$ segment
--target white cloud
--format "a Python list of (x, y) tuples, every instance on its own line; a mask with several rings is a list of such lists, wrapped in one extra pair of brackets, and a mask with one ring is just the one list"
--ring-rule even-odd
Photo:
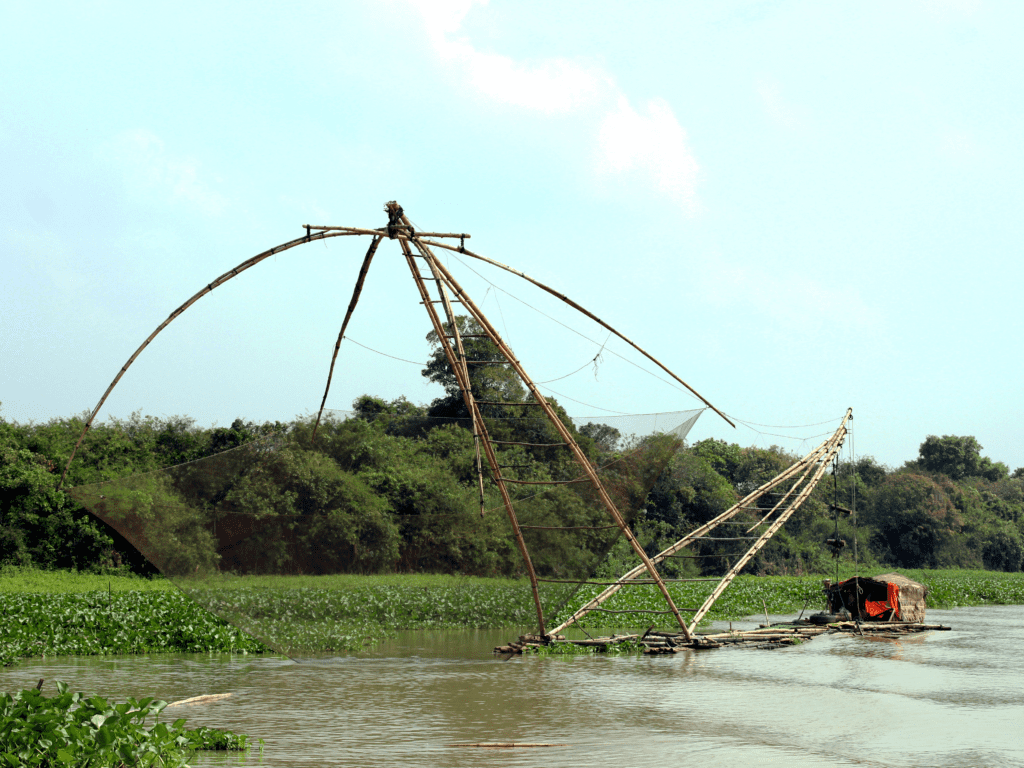
[(647, 106), (646, 114), (639, 114), (624, 96), (620, 96), (616, 109), (606, 115), (601, 124), (598, 139), (603, 172), (639, 171), (650, 177), (662, 192), (691, 212), (696, 209), (696, 186), (699, 168), (688, 147), (686, 133), (679, 124), (669, 104), (662, 99), (652, 99)]
[(466, 62), (470, 80), (477, 90), (499, 101), (522, 107), (551, 113), (574, 111), (580, 107), (595, 100), (601, 89), (601, 79), (593, 72), (569, 60), (553, 59), (530, 64), (517, 62), (506, 56), (482, 53), (463, 43), (457, 43)]
[(656, 185), (659, 191), (691, 213), (697, 210), (696, 185), (699, 167), (688, 147), (685, 133), (668, 102), (660, 98), (651, 99), (644, 110), (638, 111), (608, 73), (598, 67), (559, 57), (519, 61), (507, 55), (480, 51), (459, 31), (466, 16), (476, 6), (486, 5), (487, 0), (408, 0), (421, 14), (427, 34), (436, 53), (464, 78), (478, 93), (499, 102), (548, 114), (590, 112), (596, 127), (597, 169), (598, 174), (635, 174)]
[(456, 32), (461, 25), (465, 17), (474, 5), (486, 5), (488, 0), (409, 0), (410, 4), (414, 6), (423, 17), (427, 32), (435, 45), (443, 44), (447, 35)]
[(763, 76), (758, 78), (756, 86), (756, 92), (771, 122), (777, 126), (791, 131), (801, 129), (806, 125), (807, 119), (806, 111), (789, 103), (783, 98), (779, 83), (773, 78)]
[(600, 71), (565, 58), (553, 58), (532, 62), (517, 61), (508, 56), (477, 50), (466, 37), (456, 35), (465, 17), (474, 5), (486, 5), (486, 0), (409, 0), (423, 17), (429, 39), (440, 57), (462, 72), (477, 91), (497, 101), (529, 109), (552, 113), (572, 111), (598, 97), (607, 84)]
[(741, 267), (730, 267), (715, 259), (704, 260), (705, 266), (697, 278), (697, 293), (713, 304), (725, 307), (756, 307), (761, 320), (761, 330), (772, 335), (779, 333), (793, 334), (800, 339), (828, 336), (837, 331), (871, 334), (880, 332), (884, 321), (880, 311), (867, 304), (847, 286), (833, 287), (801, 274), (785, 274)]
[(209, 182), (202, 176), (200, 162), (191, 157), (173, 155), (167, 152), (164, 142), (156, 135), (142, 128), (123, 132), (101, 148), (98, 153), (101, 157), (119, 166), (123, 174), (126, 187), (135, 194), (154, 194), (174, 202), (184, 202), (194, 206), (207, 215), (219, 215), (227, 205), (227, 198), (210, 188)]

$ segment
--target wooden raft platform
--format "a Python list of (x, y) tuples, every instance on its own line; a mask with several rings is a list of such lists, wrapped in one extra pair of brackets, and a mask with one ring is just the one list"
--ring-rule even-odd
[(650, 631), (643, 634), (614, 634), (610, 636), (583, 640), (567, 640), (561, 635), (545, 638), (538, 635), (523, 635), (508, 645), (495, 647), (494, 652), (502, 654), (521, 654), (527, 649), (563, 644), (594, 648), (603, 651), (612, 646), (630, 642), (642, 646), (644, 654), (670, 654), (688, 650), (702, 650), (729, 647), (772, 649), (797, 644), (824, 634), (845, 633), (895, 638), (927, 631), (949, 631), (950, 627), (939, 624), (889, 622), (867, 622), (843, 621), (823, 625), (804, 620), (767, 625), (751, 630), (739, 630), (702, 635), (692, 635), (692, 641), (687, 641), (681, 633)]

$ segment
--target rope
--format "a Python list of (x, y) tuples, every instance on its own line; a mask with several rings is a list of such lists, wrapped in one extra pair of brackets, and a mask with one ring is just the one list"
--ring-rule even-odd
[[(490, 285), (533, 311), (545, 317), (584, 339), (600, 347), (600, 343), (531, 305), (513, 294), (494, 284), (466, 263), (457, 257), (455, 257), (460, 263)], [(641, 371), (692, 397), (692, 392), (677, 385), (673, 382), (660, 376), (624, 357), (613, 350), (607, 350), (612, 354)]]
[(812, 424), (800, 425), (771, 425), (761, 424), (740, 419), (731, 414), (726, 414), (735, 421), (750, 426), (756, 426), (770, 428), (795, 429), (800, 428), (806, 428), (824, 425), (834, 423), (835, 419), (832, 419)]
[(385, 353), (367, 346), (356, 341), (349, 336), (346, 336), (345, 339), (367, 350), (386, 357), (408, 363), (416, 365), (420, 367), (424, 367), (427, 365), (421, 362), (413, 361), (398, 357)]

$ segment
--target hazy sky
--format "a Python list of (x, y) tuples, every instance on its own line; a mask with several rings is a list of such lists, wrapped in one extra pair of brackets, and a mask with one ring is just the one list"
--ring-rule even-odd
[[(974, 434), (992, 459), (1024, 466), (1021, 342), (1024, 4), (964, 0), (869, 3), (770, 2), (658, 3), (424, 2), (259, 4), (11, 3), (0, 4), (0, 417), (24, 422), (90, 410), (134, 349), (168, 314), (209, 281), (252, 255), (301, 234), (301, 224), (384, 225), (383, 202), (396, 198), (420, 228), (472, 233), (468, 246), (560, 289), (648, 349), (727, 414), (759, 424), (821, 427), (734, 429), (706, 412), (690, 435), (801, 450), (853, 407), (856, 452), (895, 466), (912, 457), (927, 434)], [(202, 423), (289, 418), (318, 408), (333, 347), (367, 241), (341, 238), (278, 255), (206, 296), (156, 339), (115, 389), (100, 416), (189, 414)], [(593, 365), (607, 332), (567, 313), (515, 276), (449, 260), (537, 380), (563, 379), (550, 385), (573, 415), (684, 410), (698, 401), (614, 357), (641, 360), (612, 341)], [(345, 409), (362, 393), (427, 402), (438, 394), (413, 365), (368, 352), (353, 341), (413, 362), (426, 360), (428, 321), (395, 243), (383, 243), (342, 350), (328, 406)], [(579, 337), (516, 300), (570, 325)]]

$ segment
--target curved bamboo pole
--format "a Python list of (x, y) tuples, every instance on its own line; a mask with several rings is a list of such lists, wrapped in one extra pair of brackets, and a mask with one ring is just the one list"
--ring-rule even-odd
[[(58, 484), (58, 489), (62, 487), (68, 470), (96, 415), (113, 389), (133, 362), (158, 334), (187, 309), (205, 295), (242, 272), (272, 256), (302, 244), (334, 237), (364, 234), (360, 231), (333, 231), (305, 235), (272, 248), (246, 260), (231, 270), (221, 275), (194, 295), (170, 314), (145, 340), (122, 367), (104, 393), (88, 418), (65, 466)], [(365, 234), (379, 234), (368, 229)]]
[[(516, 275), (524, 279), (561, 300), (588, 317), (630, 345), (659, 367), (703, 402), (731, 426), (737, 427), (730, 419), (693, 388), (658, 360), (627, 337), (571, 299), (522, 272), (489, 258), (474, 253), (464, 248), (433, 241), (423, 241), (423, 245), (434, 246), (467, 255), (492, 265)], [(399, 233), (398, 238), (405, 238), (403, 234)]]
[(359, 299), (368, 270), (373, 257), (378, 247), (383, 235), (378, 235), (373, 238), (363, 261), (346, 315), (343, 321), (333, 353), (329, 369), (329, 373), (322, 401), (313, 430), (311, 440), (314, 440), (321, 420), (332, 379), (335, 365), (341, 343), (344, 337), (345, 331)]

